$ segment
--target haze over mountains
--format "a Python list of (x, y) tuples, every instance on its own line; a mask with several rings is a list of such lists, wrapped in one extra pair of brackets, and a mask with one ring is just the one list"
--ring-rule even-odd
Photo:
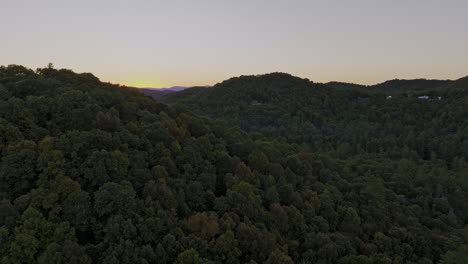
[(165, 88), (139, 88), (142, 89), (147, 90), (151, 90), (168, 91), (180, 91), (188, 88), (192, 88), (191, 87), (179, 86), (171, 86), (173, 87)]
[(197, 87), (170, 93), (156, 100), (134, 89), (100, 82), (94, 75), (49, 67), (32, 70), (18, 65), (0, 66), (0, 263), (162, 263), (193, 264), (249, 263), (282, 264), (304, 263), (341, 264), (447, 264), (468, 262), (468, 77), (453, 81), (413, 80), (391, 81), (376, 87), (357, 86), (340, 83), (321, 84), (282, 73), (234, 77), (211, 87)]
[[(174, 87), (166, 88), (138, 88), (139, 90), (145, 94), (157, 99), (162, 97), (173, 92), (176, 92), (184, 90), (188, 88), (192, 88), (193, 86), (192, 87), (178, 86), (172, 86)], [(204, 86), (202, 87), (212, 87), (208, 85)]]

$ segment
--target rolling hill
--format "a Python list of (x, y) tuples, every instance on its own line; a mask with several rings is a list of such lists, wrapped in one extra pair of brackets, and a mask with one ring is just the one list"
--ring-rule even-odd
[[(90, 73), (78, 74), (66, 69), (40, 68), (35, 71), (18, 65), (0, 66), (0, 263), (197, 263), (264, 263), (268, 264), (317, 263), (403, 263), (414, 264), (437, 263), (455, 263), (467, 259), (468, 229), (468, 187), (465, 149), (456, 146), (466, 144), (466, 122), (465, 107), (452, 98), (451, 92), (455, 90), (460, 101), (466, 90), (447, 87), (443, 100), (425, 101), (404, 97), (389, 101), (358, 91), (340, 91), (285, 74), (232, 78), (212, 88), (195, 88), (173, 94), (198, 111), (217, 109), (225, 120), (234, 116), (252, 129), (251, 118), (241, 116), (258, 114), (258, 118), (280, 119), (279, 123), (291, 134), (300, 135), (304, 121), (296, 118), (307, 118), (317, 131), (334, 128), (328, 133), (350, 145), (347, 149), (338, 148), (341, 158), (328, 151), (327, 141), (322, 141), (324, 151), (311, 149), (308, 144), (295, 144), (256, 132), (248, 133), (226, 123), (195, 115), (182, 108), (161, 103), (133, 89), (101, 82)], [(374, 140), (375, 148), (383, 146), (377, 139), (383, 141), (404, 157), (376, 154), (369, 149), (358, 151), (359, 142), (352, 142), (365, 128), (382, 134), (367, 136)], [(407, 130), (413, 121), (414, 140), (435, 150), (430, 158), (398, 145), (401, 141), (400, 126)], [(343, 130), (335, 121), (356, 119), (358, 130)], [(439, 143), (447, 145), (447, 153), (437, 149)], [(454, 153), (457, 159), (447, 162)], [(382, 128), (383, 120), (391, 124)], [(460, 79), (454, 86), (462, 87)]]
[[(373, 155), (384, 155), (402, 159), (401, 149), (408, 149), (415, 152), (422, 159), (429, 159), (433, 154), (449, 163), (458, 157), (468, 158), (467, 119), (462, 117), (468, 116), (468, 108), (464, 107), (467, 96), (465, 88), (466, 78), (455, 81), (415, 80), (395, 80), (372, 86), (364, 86), (342, 83), (319, 84), (283, 73), (274, 73), (265, 75), (236, 77), (206, 89), (190, 89), (163, 97), (164, 102), (182, 105), (195, 113), (222, 120), (248, 131), (255, 131), (291, 142), (308, 144), (313, 150), (334, 152), (340, 156), (369, 153)], [(428, 96), (428, 100), (419, 99), (420, 96)]]

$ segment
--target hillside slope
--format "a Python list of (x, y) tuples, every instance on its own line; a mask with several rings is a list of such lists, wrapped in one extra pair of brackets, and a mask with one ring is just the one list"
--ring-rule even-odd
[(384, 92), (388, 94), (408, 93), (409, 92), (428, 90), (441, 87), (452, 83), (455, 81), (445, 80), (438, 80), (416, 79), (404, 80), (406, 79), (393, 79), (385, 82), (373, 85), (362, 85), (350, 83), (338, 82), (330, 82), (326, 83), (329, 87), (345, 89), (353, 89), (364, 90), (368, 92)]
[[(468, 210), (466, 201), (468, 192), (466, 174), (468, 167), (465, 160), (460, 159), (450, 169), (438, 160), (369, 160), (358, 157), (338, 160), (321, 153), (304, 153), (300, 146), (271, 140), (257, 133), (251, 134), (158, 102), (132, 89), (102, 83), (91, 74), (77, 74), (71, 71), (46, 68), (35, 71), (19, 66), (0, 67), (0, 263), (225, 263), (392, 263), (453, 263), (466, 257)], [(320, 96), (308, 97), (318, 103), (317, 109), (334, 107)], [(278, 98), (256, 97), (251, 99), (267, 104)], [(323, 86), (311, 86), (327, 99), (327, 93)], [(278, 97), (287, 95), (287, 91), (278, 91)], [(300, 85), (304, 80), (292, 79)], [(285, 84), (284, 89), (295, 89)]]
[(150, 89), (142, 88), (137, 88), (136, 90), (143, 93), (144, 94), (152, 97), (156, 99), (158, 99), (171, 93), (173, 93), (177, 91), (167, 90)]
[[(247, 131), (258, 131), (270, 136), (283, 138), (290, 142), (306, 143), (315, 151), (331, 151), (341, 157), (366, 153), (374, 155), (383, 155), (397, 159), (405, 157), (404, 150), (415, 153), (419, 158), (427, 160), (433, 157), (438, 157), (450, 163), (460, 156), (468, 159), (468, 114), (466, 103), (467, 94), (463, 88), (463, 79), (457, 81), (415, 80), (397, 80), (370, 87), (342, 83), (318, 84), (285, 74), (276, 73), (260, 76), (244, 76), (230, 79), (205, 90), (191, 89), (161, 98), (164, 102), (181, 104), (196, 113), (223, 120), (236, 125)], [(419, 96), (429, 96), (427, 101)]]

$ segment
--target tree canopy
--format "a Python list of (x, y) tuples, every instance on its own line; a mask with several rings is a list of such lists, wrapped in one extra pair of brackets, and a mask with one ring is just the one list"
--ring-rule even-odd
[[(260, 108), (259, 118), (270, 113), (295, 113), (270, 126), (277, 127), (286, 126), (293, 139), (279, 133), (266, 133), (260, 124), (258, 129), (248, 128), (255, 123), (247, 119), (244, 131), (220, 121), (194, 115), (185, 108), (161, 103), (132, 89), (101, 82), (90, 73), (78, 74), (68, 70), (47, 67), (34, 71), (18, 65), (0, 66), (0, 254), (2, 263), (349, 263), (459, 263), (466, 258), (466, 228), (468, 220), (468, 190), (466, 145), (466, 91), (462, 86), (448, 87), (443, 95), (446, 101), (432, 101), (439, 117), (429, 119), (422, 129), (415, 126), (411, 132), (400, 134), (411, 120), (420, 123), (424, 109), (434, 109), (421, 102), (409, 109), (393, 106), (382, 100), (383, 108), (374, 113), (366, 108), (376, 106), (374, 95), (354, 102), (361, 95), (339, 100), (331, 95), (328, 87), (281, 74), (270, 76), (251, 85), (249, 76), (231, 80), (221, 85), (233, 88), (239, 80), (248, 87), (260, 87), (249, 95), (242, 93), (224, 102), (227, 110), (217, 113), (221, 119), (228, 109), (239, 118), (256, 106)], [(347, 115), (375, 121), (354, 130), (339, 130), (339, 116), (345, 124)], [(382, 116), (397, 116), (396, 109), (404, 112), (401, 126), (380, 127)], [(311, 131), (318, 134), (302, 135), (301, 117), (310, 116)], [(218, 97), (206, 94), (199, 98), (209, 103), (206, 109), (219, 106)], [(269, 106), (290, 93), (296, 94), (299, 101)], [(377, 134), (364, 142), (364, 131)], [(324, 137), (335, 126), (337, 131), (326, 141)], [(307, 102), (311, 107), (298, 112)], [(354, 103), (356, 110), (346, 112)], [(310, 88), (318, 94), (309, 96)], [(267, 93), (262, 87), (273, 87)], [(193, 89), (217, 89), (221, 87)]]

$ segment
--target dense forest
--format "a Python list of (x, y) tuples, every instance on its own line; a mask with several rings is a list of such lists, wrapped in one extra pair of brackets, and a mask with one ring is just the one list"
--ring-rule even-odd
[(140, 88), (136, 88), (141, 92), (156, 99), (158, 99), (171, 93), (173, 93), (176, 91), (166, 90), (161, 90), (161, 91), (157, 89), (152, 89)]
[[(455, 81), (419, 80), (394, 80), (372, 86), (338, 83), (318, 84), (283, 73), (274, 73), (260, 76), (243, 76), (230, 79), (210, 88), (194, 88), (165, 96), (160, 99), (166, 102), (181, 104), (195, 113), (227, 121), (228, 124), (234, 124), (247, 131), (257, 131), (273, 137), (282, 138), (290, 142), (307, 144), (313, 152), (328, 152), (340, 158), (359, 155), (380, 156), (394, 159), (411, 158), (445, 160), (449, 166), (461, 159), (468, 160), (468, 82), (468, 77)], [(418, 97), (429, 97), (425, 100)]]
[[(210, 88), (194, 88), (164, 96), (163, 100), (178, 105), (167, 105), (130, 88), (101, 82), (91, 74), (49, 67), (32, 70), (18, 65), (0, 66), (0, 263), (197, 263), (249, 263), (286, 264), (290, 263), (389, 264), (468, 263), (468, 172), (467, 79), (444, 83), (440, 88), (381, 91), (364, 87), (339, 88), (282, 74), (233, 78)], [(431, 99), (416, 99), (427, 94)]]

